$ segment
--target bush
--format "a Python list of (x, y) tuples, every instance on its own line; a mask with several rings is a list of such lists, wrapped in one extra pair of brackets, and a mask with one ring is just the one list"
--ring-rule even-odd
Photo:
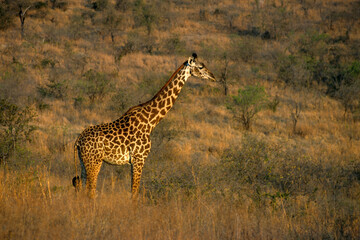
[(112, 85), (110, 77), (106, 74), (98, 72), (94, 70), (90, 69), (90, 70), (86, 72), (83, 76), (83, 78), (80, 82), (79, 86), (83, 93), (87, 96), (91, 103), (92, 104), (97, 100), (102, 100), (106, 95), (110, 93), (112, 89)]
[(238, 95), (232, 96), (231, 102), (228, 106), (229, 109), (231, 109), (236, 119), (240, 121), (245, 129), (245, 130), (249, 130), (251, 126), (253, 119), (257, 113), (264, 109), (267, 106), (268, 100), (264, 87), (256, 85), (250, 85), (238, 90)]
[(258, 51), (258, 45), (253, 38), (249, 37), (244, 37), (239, 39), (234, 39), (232, 42), (232, 53), (230, 54), (234, 55), (230, 57), (234, 59), (235, 60), (240, 59), (245, 62), (247, 63), (253, 61)]
[(101, 11), (107, 8), (108, 4), (108, 0), (100, 0), (92, 1), (88, 0), (88, 4), (86, 4), (86, 6), (93, 9), (97, 11)]
[(296, 69), (293, 68), (296, 66), (297, 60), (295, 56), (291, 55), (287, 56), (279, 56), (275, 63), (277, 71), (278, 78), (283, 81), (287, 84), (293, 83), (294, 81), (294, 76), (296, 72)]
[(0, 1), (0, 30), (4, 30), (12, 26), (13, 24), (12, 20), (13, 16), (9, 8), (4, 2), (5, 1)]
[(22, 108), (16, 105), (9, 102), (5, 99), (0, 99), (0, 163), (8, 159), (11, 154), (15, 151), (16, 147), (25, 141), (29, 140), (31, 134), (36, 128), (30, 124), (34, 119), (36, 115), (34, 111), (29, 107)]
[(116, 0), (115, 5), (115, 9), (121, 11), (125, 12), (130, 6), (130, 3), (126, 0)]
[(354, 61), (344, 72), (344, 80), (342, 84), (336, 94), (336, 96), (340, 101), (344, 107), (344, 119), (346, 116), (346, 114), (350, 112), (356, 119), (358, 114), (360, 113), (360, 62)]
[(135, 51), (135, 47), (134, 42), (130, 41), (127, 42), (123, 45), (125, 46), (115, 47), (114, 50), (114, 58), (116, 63), (120, 63), (121, 59), (128, 54), (129, 54)]
[(159, 21), (156, 9), (155, 9), (154, 5), (149, 4), (145, 3), (141, 0), (136, 0), (134, 6), (135, 19), (134, 17), (135, 22), (138, 27), (145, 27), (147, 31), (147, 35), (150, 36), (153, 30), (154, 25)]
[(112, 97), (111, 102), (111, 106), (110, 104), (109, 109), (113, 111), (118, 114), (122, 113), (127, 110), (130, 106), (130, 95), (126, 89), (117, 89), (116, 92), (116, 94)]
[(49, 83), (48, 83), (43, 86), (39, 86), (37, 89), (40, 96), (45, 98), (46, 97), (60, 99), (64, 99), (64, 98), (66, 94), (67, 87), (63, 81), (59, 81), (55, 79), (50, 79)]
[(279, 104), (280, 102), (279, 97), (276, 95), (274, 99), (268, 102), (268, 106), (267, 106), (272, 112), (276, 112)]
[(54, 68), (56, 63), (55, 62), (54, 60), (46, 58), (44, 58), (41, 62), (40, 64), (42, 68), (47, 68), (45, 67), (50, 66), (52, 68)]
[(180, 39), (179, 36), (174, 36), (166, 40), (165, 45), (166, 52), (175, 55), (180, 55), (184, 54), (186, 50), (185, 51), (186, 46), (186, 42)]
[[(316, 191), (333, 192), (335, 196), (339, 196), (335, 201), (342, 201), (340, 192), (350, 190), (352, 186), (357, 186), (360, 180), (359, 173), (360, 165), (355, 161), (345, 165), (342, 165), (337, 162), (329, 162), (325, 164), (315, 161), (309, 157), (295, 150), (283, 149), (281, 145), (266, 142), (262, 140), (259, 140), (252, 136), (244, 136), (240, 147), (234, 147), (225, 151), (219, 164), (220, 173), (216, 174), (214, 169), (214, 175), (221, 178), (217, 180), (219, 185), (222, 183), (226, 185), (234, 192), (240, 192), (253, 193), (253, 197), (266, 198), (275, 199), (273, 198), (301, 195), (313, 198)], [(323, 198), (324, 194), (319, 196)], [(340, 186), (344, 186), (343, 190)]]

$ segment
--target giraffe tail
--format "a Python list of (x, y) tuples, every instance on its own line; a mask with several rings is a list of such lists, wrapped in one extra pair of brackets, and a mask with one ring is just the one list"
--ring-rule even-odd
[(76, 192), (78, 192), (79, 191), (81, 187), (81, 183), (79, 175), (77, 175), (78, 173), (76, 159), (76, 155), (78, 139), (77, 139), (74, 145), (74, 158), (75, 172), (75, 176), (72, 180), (72, 183), (75, 188)]

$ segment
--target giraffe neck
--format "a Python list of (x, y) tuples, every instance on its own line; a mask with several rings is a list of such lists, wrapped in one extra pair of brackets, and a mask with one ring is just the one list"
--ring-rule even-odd
[(165, 116), (174, 104), (182, 88), (190, 76), (190, 71), (188, 67), (182, 64), (173, 74), (168, 81), (154, 97), (149, 101), (143, 104), (143, 111), (146, 111), (148, 114), (148, 123), (150, 126), (151, 132), (154, 128)]

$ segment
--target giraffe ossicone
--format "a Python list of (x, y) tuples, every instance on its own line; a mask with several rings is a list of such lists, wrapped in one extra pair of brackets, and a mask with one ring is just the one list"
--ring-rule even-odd
[[(174, 104), (182, 88), (190, 76), (216, 81), (214, 75), (206, 68), (204, 64), (198, 61), (196, 53), (195, 53), (177, 69), (166, 83), (152, 99), (146, 102), (131, 108), (122, 116), (118, 119), (110, 123), (104, 123), (86, 128), (78, 137), (75, 143), (74, 149), (74, 153), (78, 152), (81, 168), (81, 182), (79, 176), (73, 177), (73, 184), (76, 189), (81, 189), (81, 183), (86, 185), (86, 189), (90, 198), (95, 197), (97, 179), (102, 163), (104, 162), (117, 165), (130, 164), (132, 178), (131, 182), (132, 194), (133, 198), (137, 195), (140, 183), (141, 176), (145, 161), (151, 149), (151, 144), (150, 135), (155, 127), (165, 116)], [(75, 159), (75, 169), (77, 165)]]

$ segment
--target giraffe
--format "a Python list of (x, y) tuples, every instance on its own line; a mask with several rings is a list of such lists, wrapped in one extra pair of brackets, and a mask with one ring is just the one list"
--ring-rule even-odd
[(137, 195), (140, 183), (140, 180), (145, 161), (151, 149), (151, 144), (150, 135), (154, 128), (165, 116), (174, 104), (182, 88), (190, 76), (216, 81), (214, 75), (206, 68), (204, 64), (198, 61), (196, 52), (192, 54), (172, 75), (166, 83), (151, 100), (133, 107), (128, 110), (125, 114), (118, 119), (110, 123), (104, 123), (86, 128), (78, 137), (75, 143), (74, 149), (75, 169), (77, 165), (75, 156), (77, 151), (81, 167), (81, 181), (79, 176), (73, 177), (73, 184), (77, 190), (81, 188), (81, 183), (86, 184), (86, 190), (90, 198), (94, 198), (96, 191), (96, 184), (98, 175), (103, 162), (116, 165), (131, 164), (131, 191), (133, 199)]

